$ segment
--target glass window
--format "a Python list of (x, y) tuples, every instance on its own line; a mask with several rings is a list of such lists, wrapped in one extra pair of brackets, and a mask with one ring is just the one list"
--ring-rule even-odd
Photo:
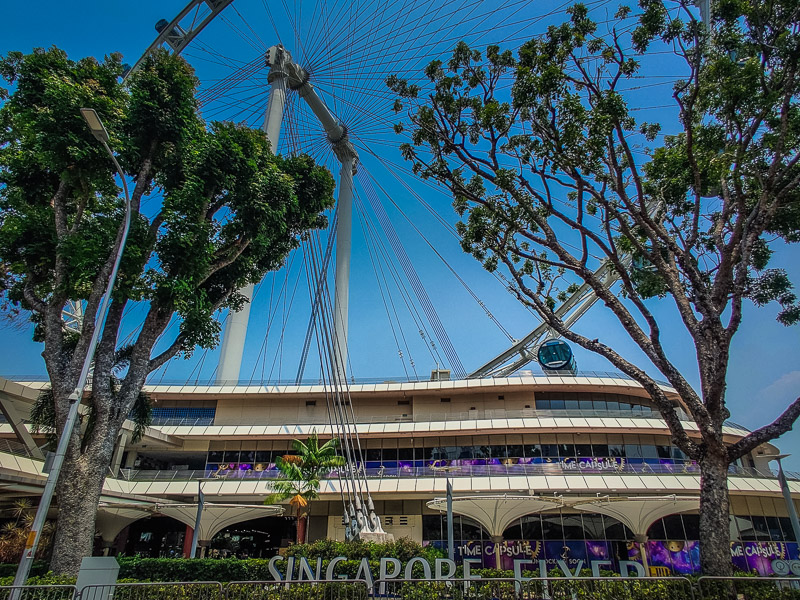
[(560, 514), (541, 514), (542, 522), (542, 531), (544, 540), (563, 540), (563, 530), (561, 516)]
[(541, 452), (543, 457), (558, 457), (558, 446), (555, 444), (541, 444)]
[(227, 449), (224, 453), (223, 462), (231, 463), (235, 463), (239, 462), (239, 458), (240, 450), (227, 451)]
[(782, 533), (779, 521), (777, 517), (770, 517), (766, 517), (767, 527), (769, 531), (770, 535), (772, 541), (783, 541), (783, 533)]
[(366, 449), (365, 453), (367, 461), (381, 461), (381, 448), (376, 449)]
[(593, 455), (592, 448), (592, 444), (575, 444), (575, 448), (576, 456), (581, 457), (592, 457)]
[(490, 458), (490, 447), (485, 445), (481, 446), (476, 446), (474, 450), (475, 450), (475, 458), (481, 459), (482, 458)]
[(658, 458), (669, 459), (672, 457), (671, 448), (670, 446), (658, 445), (657, 444), (656, 449), (658, 456)]
[(398, 460), (398, 449), (394, 448), (384, 448), (382, 451), (382, 461), (394, 461)]
[(683, 526), (681, 515), (677, 514), (673, 515), (670, 515), (664, 518), (663, 521), (666, 539), (671, 540), (683, 540), (687, 539)]
[(240, 452), (240, 462), (249, 463), (253, 463), (255, 459), (256, 452), (253, 450), (245, 450)]
[(219, 463), (224, 462), (224, 451), (209, 451), (208, 456), (208, 463)]
[[(443, 527), (444, 517), (440, 515), (422, 515), (422, 539), (428, 541), (438, 541), (443, 539), (442, 531)], [(444, 536), (446, 540), (446, 534)]]
[(789, 517), (777, 517), (780, 524), (783, 535), (785, 541), (799, 541), (795, 539), (795, 538), (791, 523)]
[(399, 448), (397, 452), (397, 456), (398, 460), (403, 461), (414, 461), (414, 452), (413, 448)]
[(272, 460), (272, 451), (256, 451), (255, 456), (255, 463), (270, 463)]
[(520, 525), (510, 528), (512, 531), (518, 527), (521, 531), (522, 539), (527, 540), (543, 540), (543, 532), (541, 520), (541, 516), (537, 514), (524, 517), (520, 520)]
[(587, 513), (582, 514), (583, 520), (583, 527), (586, 535), (586, 539), (595, 540), (603, 540), (605, 536), (604, 531), (603, 518), (601, 514)]
[(642, 456), (645, 458), (658, 458), (658, 453), (655, 445), (647, 444), (642, 444)]
[(608, 456), (615, 457), (626, 457), (626, 447), (621, 444), (609, 444), (608, 447)]
[(458, 457), (460, 459), (472, 459), (474, 456), (474, 450), (473, 446), (469, 445), (469, 446), (459, 446)]
[(606, 411), (607, 409), (607, 405), (606, 401), (601, 399), (602, 400), (597, 399), (593, 401), (593, 409), (597, 411)]
[(688, 540), (699, 540), (700, 536), (699, 515), (689, 514), (682, 514), (682, 518), (687, 541)]
[(507, 456), (512, 457), (518, 458), (519, 457), (523, 457), (523, 449), (522, 445), (507, 445)]
[(565, 408), (568, 410), (574, 410), (576, 411), (580, 409), (579, 403), (578, 400), (566, 400), (565, 403)]
[(640, 444), (625, 444), (625, 456), (629, 458), (642, 458), (642, 450)]
[(592, 443), (592, 455), (598, 457), (604, 457), (613, 456), (609, 452), (609, 446), (606, 444), (600, 444)]
[(504, 444), (502, 445), (490, 445), (490, 458), (505, 458), (507, 455), (507, 448)]
[(537, 399), (535, 402), (536, 409), (541, 410), (548, 410), (551, 408), (550, 401), (549, 399), (545, 400), (541, 400)]
[(619, 521), (609, 516), (603, 516), (603, 520), (605, 528), (605, 538), (608, 540), (633, 540), (633, 535), (627, 527)]
[(564, 410), (565, 408), (565, 401), (563, 400), (551, 400), (550, 404), (552, 405), (549, 407), (553, 410)]
[(575, 448), (574, 444), (558, 444), (559, 457), (575, 457)]
[(529, 444), (524, 446), (525, 457), (542, 457), (542, 450), (540, 444)]
[(766, 518), (762, 516), (751, 516), (751, 519), (753, 526), (757, 539), (763, 541), (768, 541), (770, 536), (769, 530), (767, 525)]
[(563, 533), (565, 540), (584, 540), (586, 537), (583, 526), (581, 516), (580, 514), (563, 514)]
[(751, 519), (749, 516), (741, 515), (736, 515), (736, 524), (738, 528), (741, 541), (754, 541), (758, 539)]
[(608, 401), (607, 404), (607, 410), (612, 411), (619, 411), (620, 409), (620, 404), (617, 402), (612, 401)]
[(651, 525), (647, 532), (648, 539), (659, 540), (665, 540), (669, 539), (665, 532), (664, 525), (664, 520), (660, 519)]

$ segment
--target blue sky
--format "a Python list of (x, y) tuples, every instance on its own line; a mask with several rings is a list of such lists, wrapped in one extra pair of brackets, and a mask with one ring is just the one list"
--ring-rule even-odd
[[(500, 41), (511, 47), (563, 18), (563, 3), (505, 3), (507, 14), (497, 9), (491, 15), (465, 9), (448, 16), (444, 7), (425, 15), (396, 13), (390, 22), (403, 33), (388, 41), (380, 33), (390, 20), (384, 4), (372, 6), (372, 20), (329, 9), (329, 14), (309, 18), (314, 1), (291, 17), (266, 12), (261, 2), (234, 2), (235, 10), (211, 25), (186, 54), (206, 88), (232, 71), (227, 65), (256, 59), (260, 48), (280, 40), (313, 71), (312, 80), (333, 109), (359, 138), (363, 167), (358, 174), (351, 289), (351, 365), (355, 377), (399, 378), (414, 370), (421, 375), (436, 367), (437, 355), (422, 338), (416, 321), (426, 322), (407, 275), (374, 210), (386, 210), (386, 217), (414, 268), (467, 372), (503, 350), (509, 341), (449, 270), (453, 268), (511, 335), (519, 338), (539, 323), (470, 257), (463, 254), (452, 236), (417, 199), (422, 196), (449, 225), (456, 221), (446, 197), (419, 183), (399, 167), (395, 136), (388, 131), (389, 101), (379, 83), (389, 72), (416, 73), (432, 53), (445, 50), (458, 38)], [(183, 0), (143, 0), (137, 3), (103, 2), (64, 3), (46, 0), (35, 5), (8, 2), (0, 30), (0, 53), (57, 45), (73, 58), (119, 52), (132, 64), (155, 37), (154, 23), (161, 18), (172, 19), (184, 6)], [(783, 327), (775, 321), (776, 306), (757, 309), (748, 305), (742, 327), (735, 339), (728, 382), (728, 400), (733, 420), (753, 429), (766, 423), (800, 393), (800, 329)], [(308, 289), (299, 252), (288, 269), (266, 278), (254, 300), (242, 378), (295, 379), (308, 318)], [(211, 101), (203, 110), (207, 117), (259, 122), (265, 96), (262, 70), (239, 87)], [(0, 329), (4, 353), (0, 373), (11, 376), (44, 374), (40, 346), (30, 341), (30, 330)], [(665, 343), (675, 363), (696, 384), (696, 363), (691, 344), (670, 301), (653, 301), (650, 306), (663, 323)], [(626, 357), (656, 373), (609, 313), (596, 306), (576, 325), (579, 332), (606, 340)], [(307, 144), (334, 169), (320, 132), (300, 106), (292, 105), (282, 147)], [(671, 69), (667, 63), (653, 66), (654, 77), (636, 99), (649, 119), (669, 121), (669, 86), (657, 79)], [(197, 352), (191, 360), (175, 360), (159, 377), (166, 381), (213, 377), (217, 352)], [(780, 250), (775, 261), (800, 282), (800, 252), (797, 247)], [(786, 466), (800, 471), (800, 432), (786, 434), (778, 445), (793, 454)], [(611, 370), (606, 360), (576, 348), (580, 370)], [(306, 377), (318, 377), (319, 369), (312, 345)], [(595, 2), (599, 15), (612, 13), (615, 3)], [(374, 229), (382, 244), (367, 243), (365, 231)], [(136, 328), (136, 311), (129, 314), (129, 330)], [(306, 42), (298, 41), (291, 32), (300, 29)], [(392, 264), (402, 285), (393, 284)], [(332, 23), (338, 24), (326, 34), (319, 33)], [(446, 261), (447, 265), (430, 249), (429, 242)], [(386, 283), (390, 293), (379, 292)]]

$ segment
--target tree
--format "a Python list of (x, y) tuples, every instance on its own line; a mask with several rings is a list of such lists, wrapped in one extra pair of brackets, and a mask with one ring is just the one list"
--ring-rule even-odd
[[(571, 7), (568, 21), (525, 43), (516, 54), (490, 45), (484, 55), (460, 42), (448, 62), (434, 61), (425, 69), (425, 88), (391, 76), (386, 82), (398, 96), (394, 109), (408, 113), (394, 128), (412, 139), (401, 148), (417, 174), (443, 184), (453, 196), (463, 247), (491, 270), (502, 266), (510, 272), (514, 294), (562, 337), (603, 357), (643, 386), (667, 422), (675, 444), (701, 468), (701, 561), (704, 574), (724, 575), (730, 571), (728, 465), (790, 429), (800, 413), (800, 399), (791, 404), (778, 419), (731, 444), (724, 443), (726, 378), (732, 341), (741, 324), (745, 301), (761, 306), (776, 300), (780, 307), (778, 319), (788, 325), (800, 321), (800, 308), (786, 272), (769, 266), (775, 247), (800, 240), (799, 94), (800, 6), (796, 0), (714, 0), (710, 27), (698, 21), (691, 3), (641, 0), (636, 10), (621, 6), (608, 28), (602, 32), (583, 4)], [(602, 341), (571, 331), (554, 311), (579, 285), (586, 283), (680, 396), (681, 403), (699, 429), (690, 435), (673, 404), (651, 376)], [(659, 299), (669, 299), (694, 344), (701, 387), (695, 391), (662, 346), (662, 328), (651, 307)], [(643, 77), (676, 72), (683, 74), (656, 104), (670, 104), (678, 118), (655, 124), (638, 120), (636, 92)], [(604, 269), (620, 278), (617, 288), (608, 287)], [(662, 139), (660, 125), (672, 129)]]
[[(132, 224), (105, 325), (95, 357), (92, 384), (85, 397), (94, 423), (88, 433), (75, 429), (56, 491), (59, 511), (51, 568), (58, 573), (76, 573), (82, 557), (91, 553), (97, 504), (120, 428), (136, 403), (148, 374), (178, 354), (190, 355), (195, 347), (210, 348), (217, 344), (220, 325), (214, 317), (223, 309), (240, 310), (246, 299), (236, 291), (278, 268), (309, 229), (325, 226), (323, 211), (333, 205), (333, 178), (307, 156), (281, 157), (272, 153), (264, 133), (241, 125), (219, 122), (207, 126), (198, 114), (197, 81), (191, 68), (179, 57), (157, 51), (123, 84), (120, 56), (72, 61), (56, 48), (24, 54), (13, 52), (0, 60), (0, 74), (16, 88), (0, 109), (0, 261), (6, 268), (5, 295), (30, 313), (36, 340), (44, 343), (43, 357), (50, 380), (56, 428), (60, 434), (69, 408), (68, 396), (74, 388), (92, 336), (95, 318), (121, 237), (123, 206), (111, 161), (88, 130), (79, 113), (81, 107), (95, 108), (105, 123), (126, 175), (132, 180)], [(83, 302), (84, 317), (80, 333), (72, 333), (63, 326), (62, 311), (69, 300)], [(122, 331), (132, 336), (122, 372), (113, 377), (119, 357), (118, 340)], [(139, 327), (123, 326), (123, 314), (134, 307), (146, 315)]]
[(304, 443), (300, 440), (293, 440), (292, 447), (296, 454), (282, 456), (277, 458), (276, 465), (279, 471), (280, 479), (270, 484), (274, 492), (265, 499), (265, 504), (272, 504), (288, 500), (290, 505), (294, 509), (297, 520), (297, 532), (296, 543), (301, 544), (306, 542), (306, 529), (309, 512), (309, 503), (319, 498), (320, 479), (330, 473), (332, 469), (343, 466), (345, 462), (344, 458), (336, 453), (340, 442), (334, 438), (320, 446), (318, 436), (314, 433)]
[[(12, 520), (7, 521), (0, 529), (0, 562), (10, 564), (18, 563), (22, 558), (35, 516), (35, 509), (27, 498), (23, 498), (14, 501), (11, 510)], [(49, 552), (53, 537), (54, 525), (53, 521), (47, 521), (41, 533), (42, 538), (37, 549), (36, 558), (43, 559)]]

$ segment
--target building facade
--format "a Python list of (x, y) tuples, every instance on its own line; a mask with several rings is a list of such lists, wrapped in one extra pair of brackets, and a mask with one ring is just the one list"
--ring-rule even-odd
[[(543, 375), (488, 379), (352, 384), (349, 396), (362, 448), (362, 464), (386, 532), (443, 548), (447, 537), (441, 502), (449, 479), (454, 490), (454, 529), (458, 555), (480, 559), (486, 567), (508, 568), (514, 558), (545, 560), (549, 569), (561, 561), (570, 568), (587, 567), (593, 560), (614, 571), (620, 560), (640, 561), (650, 574), (689, 573), (697, 570), (699, 468), (671, 443), (668, 429), (638, 384), (618, 374), (580, 374), (573, 376)], [(175, 557), (186, 553), (194, 519), (189, 509), (182, 518), (176, 507), (196, 504), (200, 488), (207, 503), (261, 506), (276, 475), (275, 458), (291, 452), (291, 441), (315, 434), (329, 439), (328, 396), (325, 386), (211, 386), (151, 385), (147, 390), (153, 404), (153, 423), (141, 441), (131, 442), (131, 429), (123, 430), (106, 485), (98, 528), (98, 551)], [(779, 449), (766, 444), (730, 468), (732, 560), (738, 568), (773, 574), (776, 560), (800, 560), (781, 489), (769, 466)], [(6, 421), (0, 430), (6, 446), (0, 449), (0, 477), (4, 502), (24, 494), (35, 497), (43, 482), (42, 463), (25, 444), (25, 410), (44, 384), (2, 382)], [(294, 537), (294, 522), (290, 516), (263, 516), (243, 510), (224, 519), (225, 528), (204, 530), (201, 542), (207, 555), (271, 556)], [(309, 539), (344, 538), (342, 497), (338, 479), (332, 473), (311, 507)], [(732, 422), (723, 431), (731, 444), (748, 432)], [(794, 505), (800, 504), (800, 481), (789, 478)], [(122, 510), (121, 503), (153, 504), (149, 511)], [(665, 388), (679, 407), (677, 394)]]

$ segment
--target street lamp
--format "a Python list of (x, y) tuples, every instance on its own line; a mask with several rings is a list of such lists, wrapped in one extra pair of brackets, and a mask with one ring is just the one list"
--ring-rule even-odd
[(788, 514), (793, 531), (795, 540), (800, 544), (800, 524), (796, 510), (792, 499), (791, 494), (786, 477), (782, 468), (781, 460), (789, 456), (789, 454), (782, 454), (772, 458), (778, 463), (778, 478), (786, 505)]
[(113, 265), (106, 288), (95, 322), (93, 333), (76, 387), (69, 396), (70, 407), (48, 477), (24, 551), (12, 586), (23, 586), (27, 580), (37, 549), (42, 528), (46, 519), (76, 421), (79, 407), (101, 331), (104, 325), (113, 289), (129, 230), (131, 218), (131, 203), (125, 175), (108, 144), (109, 136), (102, 122), (94, 109), (80, 108), (81, 113), (95, 138), (101, 143), (109, 155), (122, 181), (125, 197), (125, 213), (122, 230)]

